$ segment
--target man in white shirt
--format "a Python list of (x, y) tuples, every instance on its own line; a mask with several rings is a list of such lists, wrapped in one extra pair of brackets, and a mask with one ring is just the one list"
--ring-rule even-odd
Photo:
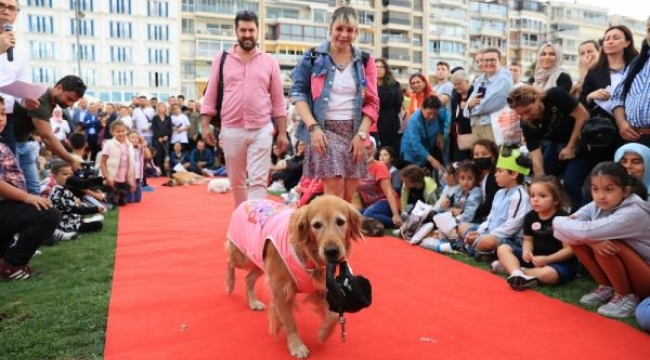
[(151, 122), (155, 114), (154, 109), (146, 106), (146, 102), (147, 100), (145, 95), (139, 95), (138, 98), (137, 107), (133, 111), (131, 116), (133, 120), (135, 127), (138, 131), (141, 137), (142, 137), (146, 140), (147, 144), (152, 144), (153, 133), (151, 129)]

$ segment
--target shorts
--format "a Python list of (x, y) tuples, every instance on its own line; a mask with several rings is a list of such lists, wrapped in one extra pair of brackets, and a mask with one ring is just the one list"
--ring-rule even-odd
[[(567, 262), (561, 263), (552, 263), (546, 265), (552, 268), (557, 272), (559, 278), (558, 280), (558, 284), (562, 284), (574, 279), (576, 275), (576, 269), (574, 265)], [(516, 256), (520, 263), (522, 267), (527, 268), (532, 268), (536, 267), (531, 263), (523, 261), (523, 250), (521, 246), (517, 244), (507, 243), (513, 250), (514, 255)]]

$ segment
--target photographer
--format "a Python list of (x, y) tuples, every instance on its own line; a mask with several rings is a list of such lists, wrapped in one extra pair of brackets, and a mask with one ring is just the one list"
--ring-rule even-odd
[[(70, 189), (70, 179), (73, 179), (73, 172), (71, 166), (62, 161), (55, 161), (51, 166), (51, 172), (56, 182), (51, 194), (50, 199), (53, 205), (61, 214), (61, 220), (57, 228), (57, 232), (62, 232), (70, 236), (61, 238), (66, 240), (73, 237), (79, 232), (92, 232), (101, 230), (103, 226), (103, 216), (95, 216), (90, 218), (82, 219), (81, 215), (98, 214), (103, 214), (107, 210), (102, 206), (90, 206), (84, 205), (81, 201)], [(89, 180), (77, 180), (77, 182)]]

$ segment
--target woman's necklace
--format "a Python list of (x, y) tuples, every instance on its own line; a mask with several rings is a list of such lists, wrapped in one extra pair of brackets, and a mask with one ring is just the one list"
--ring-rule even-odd
[(333, 52), (332, 51), (333, 59), (334, 59), (336, 68), (340, 71), (344, 70), (349, 64), (349, 62), (346, 63), (345, 61), (342, 62), (337, 60), (342, 56), (345, 56), (343, 55), (337, 54)]

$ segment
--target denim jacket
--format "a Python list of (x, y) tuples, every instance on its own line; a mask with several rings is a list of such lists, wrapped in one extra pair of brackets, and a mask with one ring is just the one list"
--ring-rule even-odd
[[(314, 118), (320, 126), (324, 128), (325, 114), (328, 108), (328, 101), (332, 88), (336, 67), (329, 52), (330, 41), (326, 41), (315, 48), (316, 56), (312, 66), (311, 51), (307, 50), (291, 75), (294, 82), (290, 90), (290, 95), (293, 103), (302, 101), (308, 104)], [(364, 69), (361, 58), (361, 51), (353, 46), (353, 59), (350, 66), (353, 66), (353, 75), (357, 89), (355, 102), (354, 133), (359, 129), (363, 115), (369, 116), (373, 123), (377, 121), (379, 105), (375, 60), (371, 55)], [(296, 136), (310, 145), (310, 136), (304, 122), (300, 122), (296, 131)]]

